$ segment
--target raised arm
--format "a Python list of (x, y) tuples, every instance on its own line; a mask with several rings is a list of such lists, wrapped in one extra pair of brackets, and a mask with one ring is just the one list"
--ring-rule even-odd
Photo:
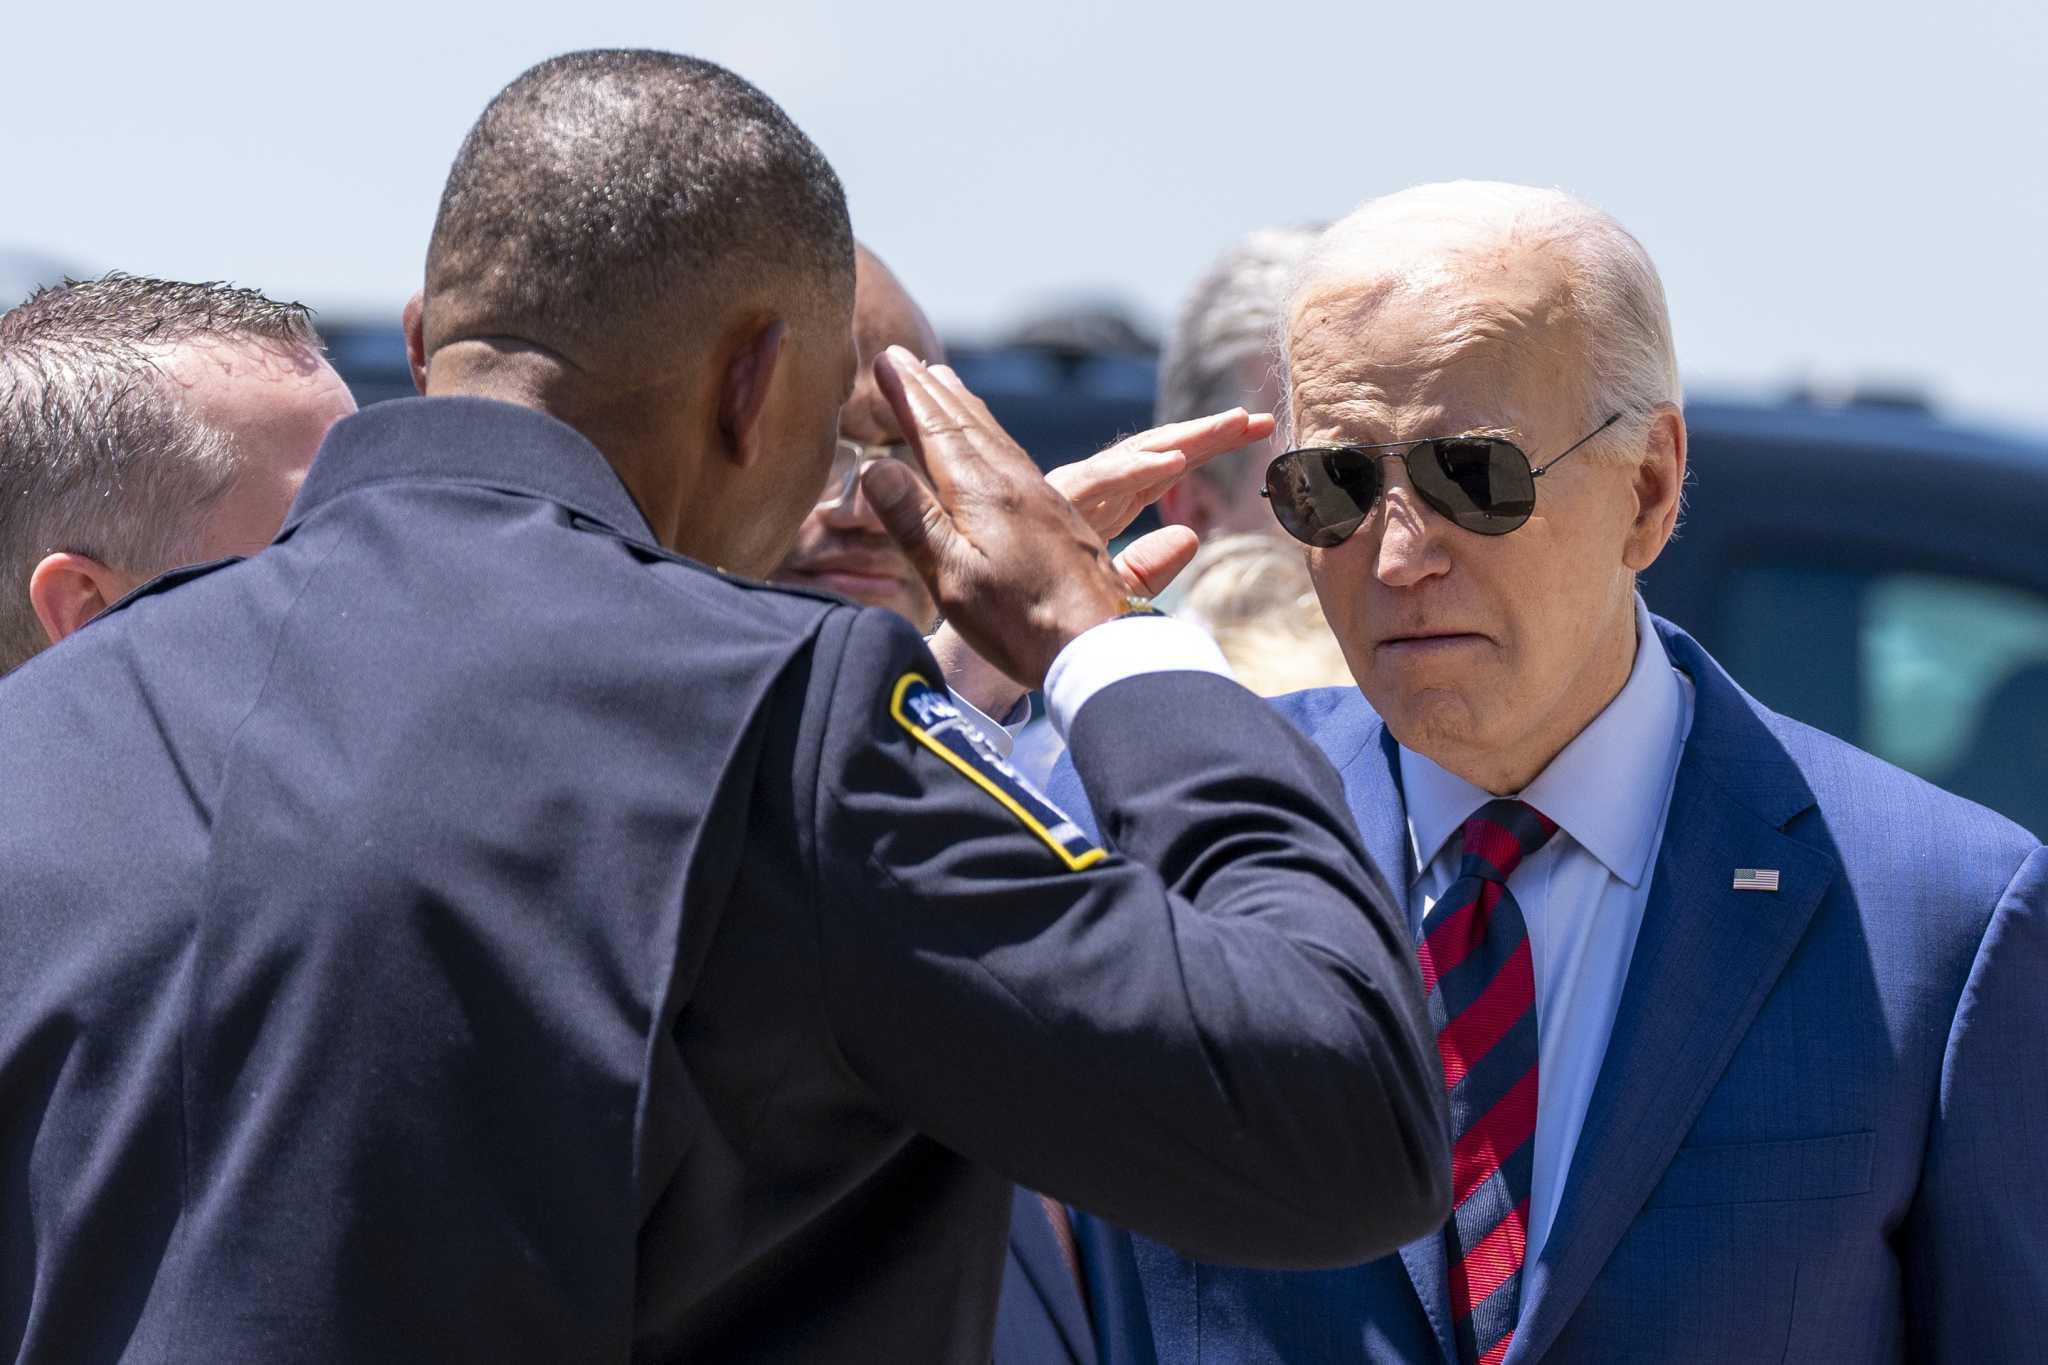
[(848, 1066), (909, 1123), (1001, 1172), (1204, 1258), (1280, 1266), (1354, 1263), (1383, 1253), (1440, 1223), (1448, 1199), (1445, 1125), (1432, 1036), (1399, 914), (1359, 848), (1335, 773), (1316, 750), (1224, 671), (1205, 636), (1162, 617), (1117, 618), (1123, 589), (1099, 541), (953, 378), (895, 362), (895, 395), (924, 439), (931, 489), (871, 467), (869, 494), (965, 637), (1013, 677), (1048, 680), (1056, 720), (1089, 755), (1089, 786), (1116, 826), (1121, 854), (1106, 854), (961, 729), (930, 656), (908, 630), (880, 615), (846, 613), (821, 642), (813, 701), (832, 715), (815, 756), (817, 887), (829, 1014)]

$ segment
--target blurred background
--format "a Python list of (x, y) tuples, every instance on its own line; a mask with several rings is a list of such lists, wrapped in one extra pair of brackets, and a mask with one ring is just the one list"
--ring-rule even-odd
[(1148, 422), (1158, 336), (1188, 285), (1223, 247), (1254, 225), (1333, 218), (1368, 196), (1427, 180), (1475, 176), (1561, 186), (1607, 208), (1640, 236), (1663, 272), (1693, 403), (1695, 493), (1685, 532), (1645, 585), (1653, 607), (1685, 624), (1763, 699), (2048, 831), (2048, 403), (2041, 332), (2048, 296), (2048, 13), (2038, 0), (1692, 6), (1360, 3), (923, 5), (581, 3), (316, 7), (214, 0), (192, 6), (22, 4), (8, 7), (0, 119), (0, 303), (44, 281), (110, 270), (236, 282), (315, 305), (339, 366), (366, 402), (409, 392), (396, 314), (416, 284), (441, 182), (459, 140), (491, 94), (532, 61), (574, 47), (641, 44), (720, 60), (766, 88), (820, 144), (846, 180), (857, 232), (888, 261), (958, 349), (960, 367), (1041, 461), (1072, 459)]

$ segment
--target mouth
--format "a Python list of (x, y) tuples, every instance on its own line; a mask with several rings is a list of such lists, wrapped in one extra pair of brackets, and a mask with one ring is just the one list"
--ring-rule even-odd
[(1376, 649), (1396, 658), (1413, 659), (1425, 659), (1454, 653), (1488, 643), (1488, 637), (1474, 632), (1432, 632), (1411, 633), (1386, 637), (1377, 644)]
[(788, 574), (850, 597), (859, 597), (896, 590), (906, 582), (905, 574), (893, 565), (866, 559), (832, 558), (789, 566)]

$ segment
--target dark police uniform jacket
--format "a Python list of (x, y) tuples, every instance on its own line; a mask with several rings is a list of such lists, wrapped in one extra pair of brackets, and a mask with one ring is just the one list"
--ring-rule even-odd
[[(1398, 912), (1366, 864), (1332, 768), (1262, 702), (1222, 678), (1184, 672), (1124, 680), (1085, 705), (1073, 738), (1086, 782), (1125, 857), (1101, 854), (964, 734), (923, 643), (892, 615), (731, 579), (661, 551), (603, 456), (571, 429), (531, 410), (438, 398), (375, 407), (332, 432), (276, 546), (255, 559), (171, 575), (0, 685), (0, 1358), (50, 1365), (133, 1362), (985, 1361), (1014, 1179), (1211, 1258), (1285, 1265), (1363, 1260), (1418, 1234), (1442, 1208), (1445, 1156), (1433, 1051)], [(1143, 758), (1090, 769), (1088, 727), (1157, 728)]]

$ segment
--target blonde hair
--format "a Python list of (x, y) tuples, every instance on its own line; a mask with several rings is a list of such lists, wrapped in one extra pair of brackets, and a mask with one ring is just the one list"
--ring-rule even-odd
[(1262, 696), (1276, 696), (1313, 687), (1355, 685), (1339, 645), (1323, 617), (1302, 555), (1272, 536), (1252, 533), (1221, 537), (1204, 546), (1186, 572), (1186, 584), (1179, 614), (1209, 631), (1244, 685)]

